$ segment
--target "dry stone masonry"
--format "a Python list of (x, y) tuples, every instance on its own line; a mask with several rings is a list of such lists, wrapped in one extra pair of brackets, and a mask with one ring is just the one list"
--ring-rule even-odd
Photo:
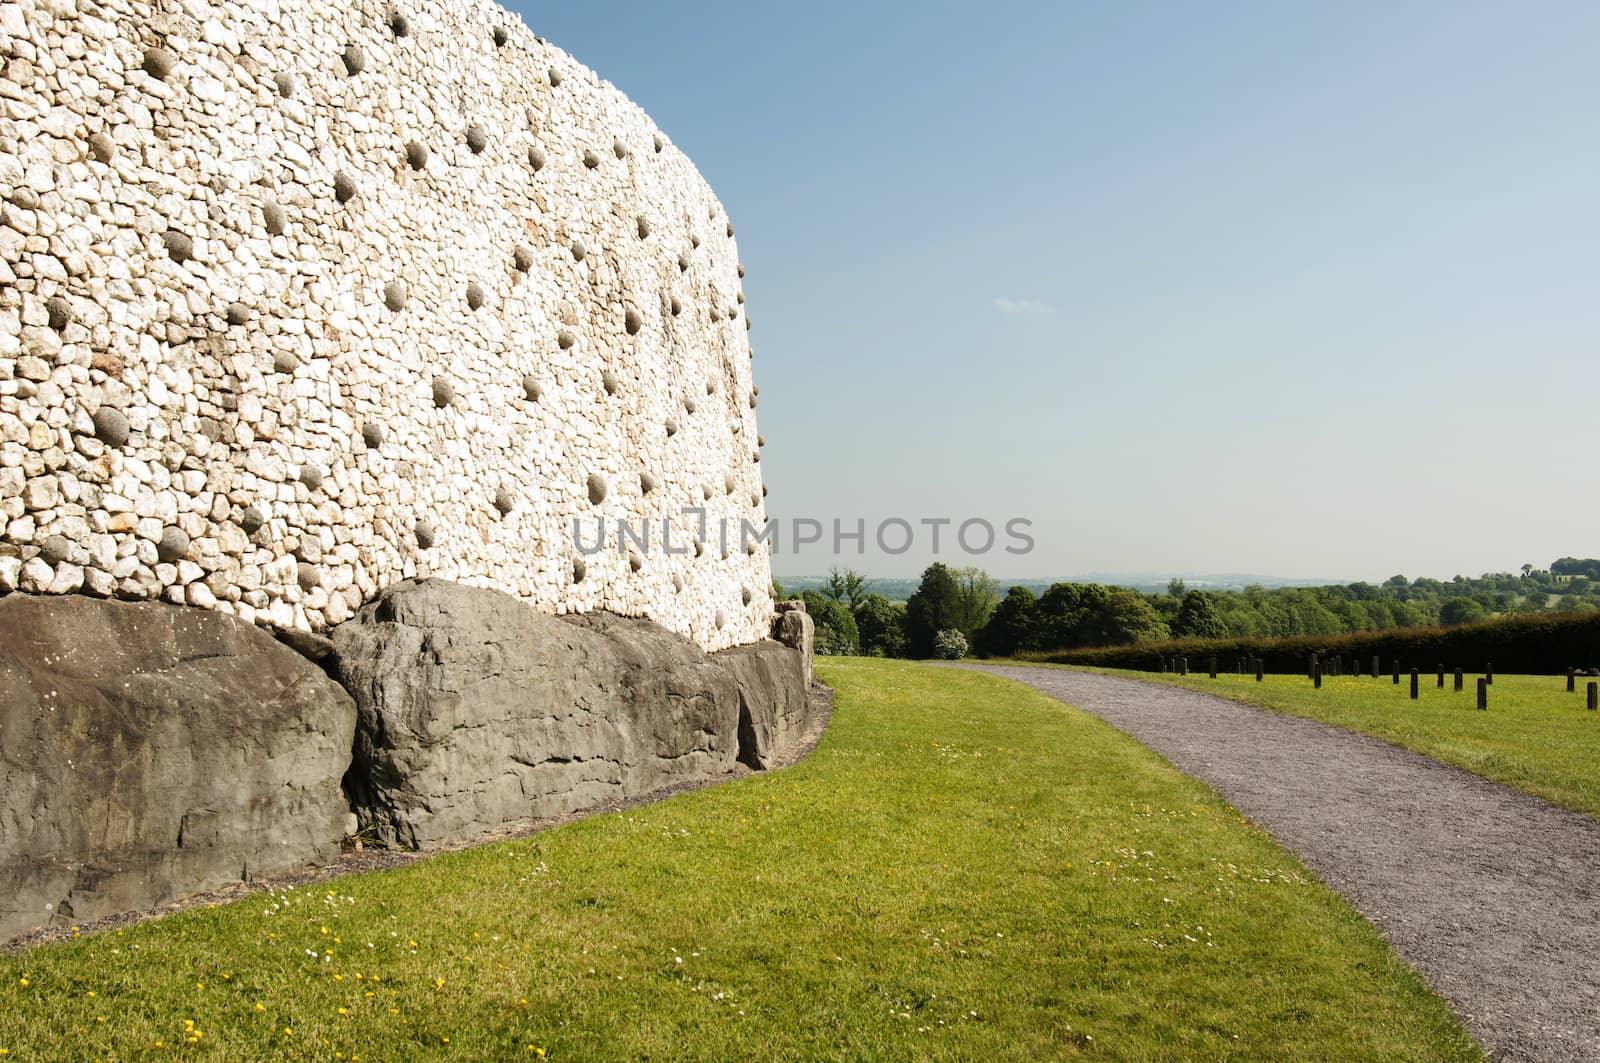
[(325, 631), (399, 581), (427, 576), (502, 590), (551, 613), (603, 611), (651, 619), (713, 651), (766, 638), (773, 610), (764, 549), (577, 553), (572, 524), (667, 522), (684, 544), (700, 524), (684, 507), (704, 507), (709, 524), (763, 521), (755, 394), (733, 225), (689, 160), (621, 93), (489, 2), (6, 0), (0, 17), (0, 592), (71, 593), (196, 605), (283, 628)]

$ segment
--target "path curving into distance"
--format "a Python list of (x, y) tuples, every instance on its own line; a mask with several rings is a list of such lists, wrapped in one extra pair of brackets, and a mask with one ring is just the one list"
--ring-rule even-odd
[(1493, 1057), (1511, 1060), (1600, 1060), (1600, 820), (1553, 807), (1543, 801), (1383, 742), (1321, 723), (1255, 708), (1202, 693), (1085, 672), (1003, 665), (960, 665), (1016, 680), (1106, 721), (1167, 758), (1179, 770), (1216, 788), (1227, 801), (1291, 850), (1362, 913), (1453, 1007)]

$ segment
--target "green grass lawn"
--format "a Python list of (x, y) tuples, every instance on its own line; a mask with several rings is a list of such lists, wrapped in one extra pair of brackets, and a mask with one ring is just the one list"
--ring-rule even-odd
[(245, 1059), (647, 1059), (1042, 1060), (1081, 1055), (1115, 1059), (1477, 1059), (1480, 1053), (1443, 1004), (1352, 909), (1211, 793), (1107, 726), (1042, 695), (988, 676), (898, 662), (824, 661), (818, 670), (839, 692), (834, 723), (816, 753), (794, 768), (587, 820), (522, 840), (451, 853), (403, 868), (187, 914), (0, 958), (0, 1046), (13, 1060)]
[(1306, 676), (1268, 675), (1258, 684), (1252, 675), (1221, 674), (1213, 681), (1201, 670), (1186, 677), (1120, 670), (1090, 669), (1208, 692), (1264, 708), (1314, 719), (1366, 734), (1534, 795), (1571, 810), (1600, 816), (1600, 712), (1587, 712), (1583, 678), (1574, 693), (1565, 693), (1565, 677), (1495, 675), (1486, 712), (1476, 710), (1476, 676), (1467, 675), (1463, 692), (1454, 692), (1451, 673), (1443, 690), (1437, 689), (1435, 672), (1419, 676), (1419, 700), (1410, 701), (1408, 673), (1395, 686), (1390, 678), (1325, 677), (1319, 691)]

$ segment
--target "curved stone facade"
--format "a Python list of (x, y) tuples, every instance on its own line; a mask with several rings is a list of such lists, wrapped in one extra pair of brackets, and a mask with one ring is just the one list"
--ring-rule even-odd
[[(552, 612), (599, 610), (649, 617), (711, 650), (767, 637), (772, 610), (768, 554), (738, 541), (740, 523), (764, 521), (751, 359), (733, 226), (692, 163), (622, 94), (490, 2), (253, 0), (235, 3), (25, 0), (0, 7), (0, 589), (168, 599), (287, 627), (325, 629), (398, 580), (424, 575), (504, 590)], [(575, 517), (592, 545), (596, 518), (651, 527), (650, 549), (580, 555), (572, 540)], [(659, 548), (662, 520), (683, 548), (701, 524), (689, 506), (730, 523), (731, 539), (672, 556)]]

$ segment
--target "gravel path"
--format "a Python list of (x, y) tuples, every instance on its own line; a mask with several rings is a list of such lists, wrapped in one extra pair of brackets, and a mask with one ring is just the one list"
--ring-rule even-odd
[(1014, 679), (1103, 719), (1167, 758), (1177, 769), (1216, 788), (1227, 801), (1285, 845), (1368, 918), (1448, 1001), (1494, 1058), (1513, 1060), (1600, 1060), (1600, 822), (1363, 735), (1186, 690), (1087, 673), (1013, 666), (964, 666)]

